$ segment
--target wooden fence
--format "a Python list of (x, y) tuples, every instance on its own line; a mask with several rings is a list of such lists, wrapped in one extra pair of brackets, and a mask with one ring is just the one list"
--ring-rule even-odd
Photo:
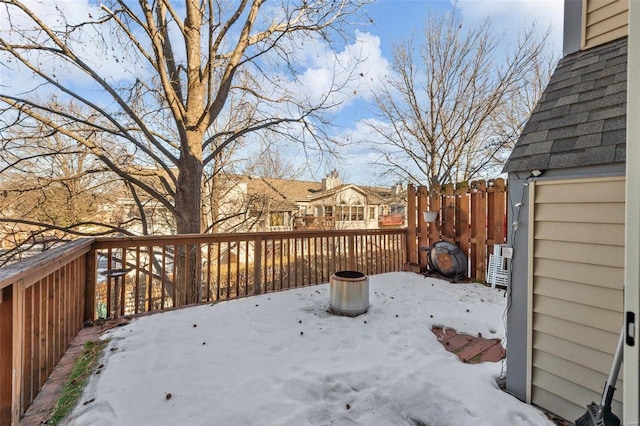
[[(426, 251), (421, 252), (419, 247), (427, 247), (436, 242), (442, 240), (456, 244), (467, 256), (470, 262), (469, 277), (475, 281), (484, 282), (488, 263), (488, 254), (492, 253), (494, 244), (505, 244), (507, 233), (507, 189), (503, 178), (486, 181), (476, 181), (469, 184), (447, 185), (429, 190), (423, 186), (416, 188), (412, 185), (408, 185), (407, 255), (410, 263), (421, 268), (427, 265)], [(436, 222), (427, 223), (423, 218), (424, 211), (438, 212)]]

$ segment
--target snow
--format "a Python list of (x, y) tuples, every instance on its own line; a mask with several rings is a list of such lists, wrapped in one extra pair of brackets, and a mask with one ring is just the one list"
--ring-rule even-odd
[(478, 425), (552, 425), (543, 413), (499, 389), (495, 380), (502, 373), (503, 363), (466, 364), (444, 349), (430, 329), (434, 325), (441, 325), (474, 335), (504, 339), (503, 315), (506, 303), (503, 291), (476, 284), (455, 284), (406, 272), (370, 276), (370, 308), (368, 313), (352, 318), (328, 314), (330, 287), (326, 284), (172, 311), (138, 318), (103, 335), (110, 340), (99, 373), (92, 376), (76, 408), (67, 421), (72, 425)]

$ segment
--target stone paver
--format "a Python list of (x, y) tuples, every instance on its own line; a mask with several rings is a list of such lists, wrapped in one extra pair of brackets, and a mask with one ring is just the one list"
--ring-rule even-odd
[(454, 353), (465, 363), (496, 362), (506, 358), (506, 351), (502, 346), (500, 339), (486, 339), (479, 336), (474, 336), (462, 333), (457, 333), (455, 329), (438, 326), (433, 326), (432, 331), (443, 345), (447, 351)]

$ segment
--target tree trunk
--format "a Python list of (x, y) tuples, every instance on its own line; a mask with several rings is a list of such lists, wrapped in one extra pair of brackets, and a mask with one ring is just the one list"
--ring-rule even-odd
[[(179, 175), (177, 180), (175, 206), (175, 214), (177, 234), (201, 234), (201, 184), (203, 171), (202, 152), (201, 144), (202, 140), (202, 135), (191, 133), (187, 142), (182, 144), (183, 147), (179, 164)], [(175, 259), (176, 263), (176, 281), (177, 297), (176, 304), (179, 306), (201, 302), (201, 264), (200, 247), (196, 244), (188, 244), (176, 247)]]

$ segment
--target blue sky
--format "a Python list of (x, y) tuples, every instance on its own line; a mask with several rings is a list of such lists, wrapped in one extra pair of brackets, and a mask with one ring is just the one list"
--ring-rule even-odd
[[(462, 18), (464, 23), (472, 25), (488, 17), (492, 18), (494, 31), (506, 42), (515, 40), (520, 29), (535, 21), (541, 31), (550, 29), (549, 45), (558, 60), (561, 56), (562, 42), (563, 0), (459, 0), (455, 3), (449, 0), (380, 0), (367, 6), (367, 12), (374, 24), (357, 30), (368, 34), (370, 43), (377, 40), (379, 44), (380, 58), (371, 58), (369, 68), (382, 67), (381, 61), (391, 61), (392, 44), (397, 44), (412, 36), (418, 42), (424, 30), (424, 24), (428, 14), (448, 12), (456, 7)], [(333, 165), (347, 182), (372, 185), (390, 184), (370, 166), (375, 154), (365, 146), (352, 142), (372, 137), (361, 121), (376, 116), (369, 98), (358, 96), (338, 113), (334, 122), (337, 126), (335, 135), (341, 135), (345, 144), (340, 150), (341, 159), (335, 161)], [(330, 163), (319, 166), (317, 170), (310, 170), (311, 178), (316, 178), (326, 172), (333, 167)]]
[[(335, 127), (330, 130), (331, 135), (344, 143), (339, 149), (340, 158), (321, 161), (313, 158), (303, 178), (318, 180), (335, 168), (340, 172), (344, 182), (374, 185), (392, 184), (371, 167), (371, 162), (375, 156), (371, 149), (364, 144), (353, 141), (365, 141), (372, 136), (362, 120), (375, 118), (372, 95), (384, 83), (384, 76), (388, 74), (392, 55), (392, 46), (413, 36), (415, 41), (419, 41), (424, 31), (424, 23), (428, 14), (447, 12), (457, 8), (465, 24), (473, 25), (489, 16), (493, 18), (493, 28), (505, 42), (515, 40), (519, 30), (535, 20), (541, 29), (551, 28), (551, 47), (560, 58), (563, 0), (434, 0), (378, 0), (364, 9), (372, 22), (365, 25), (355, 25), (349, 30), (350, 40), (346, 46), (337, 47), (337, 56), (331, 53), (327, 46), (317, 43), (308, 43), (302, 56), (308, 55), (307, 67), (298, 90), (308, 91), (313, 96), (321, 97), (335, 68), (335, 64), (351, 64), (357, 55), (366, 52), (366, 59), (357, 65), (354, 74), (365, 76), (362, 80), (346, 87), (345, 91), (335, 98), (342, 105), (337, 108), (332, 121)], [(58, 0), (57, 4), (72, 16), (85, 17), (98, 4), (93, 0)], [(101, 60), (100, 71), (116, 76), (123, 65), (103, 59), (100, 55), (90, 55), (86, 60)], [(28, 79), (28, 75), (0, 73), (0, 83), (7, 87), (22, 87), (22, 79)], [(302, 150), (289, 147), (282, 152), (289, 156), (294, 164), (301, 164), (305, 157)], [(53, 3), (30, 0), (31, 7), (38, 9), (45, 16)], [(71, 80), (76, 84), (83, 84), (82, 76)], [(3, 25), (0, 12), (0, 30)]]

